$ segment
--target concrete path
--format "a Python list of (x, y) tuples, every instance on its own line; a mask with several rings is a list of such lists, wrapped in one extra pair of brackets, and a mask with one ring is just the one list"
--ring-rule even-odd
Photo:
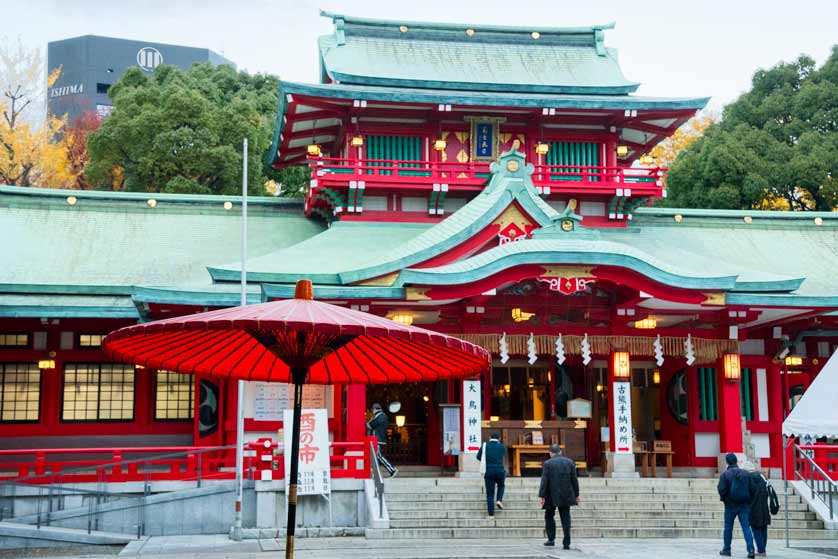
[[(551, 559), (559, 558), (578, 559), (680, 559), (714, 559), (718, 557), (719, 542), (708, 540), (614, 540), (600, 539), (578, 540), (570, 551), (544, 547), (541, 541), (521, 540), (510, 541), (446, 540), (367, 540), (363, 538), (312, 538), (298, 540), (296, 554), (299, 559), (389, 559), (396, 557), (403, 559)], [(225, 535), (213, 536), (186, 536), (154, 537), (130, 543), (119, 555), (123, 557), (145, 557), (151, 559), (261, 559), (282, 557), (283, 541), (273, 540), (252, 540), (232, 543)], [(769, 557), (781, 559), (825, 559), (838, 556), (838, 544), (834, 541), (792, 541), (793, 548), (787, 551), (780, 542), (769, 542)], [(47, 554), (38, 556), (65, 559), (103, 559), (114, 556), (97, 554), (63, 555), (56, 549)], [(735, 541), (733, 557), (745, 557), (744, 546)], [(820, 549), (823, 553), (806, 551)]]

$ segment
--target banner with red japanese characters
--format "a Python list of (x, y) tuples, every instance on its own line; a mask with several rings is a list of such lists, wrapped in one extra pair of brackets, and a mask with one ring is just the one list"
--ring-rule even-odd
[[(327, 411), (323, 409), (303, 409), (301, 414), (299, 457), (298, 495), (330, 495), (330, 445), (328, 435), (328, 426)], [(290, 426), (293, 425), (293, 410), (284, 410), (283, 425), (290, 427), (284, 429), (284, 455), (286, 496), (289, 482), (287, 473), (290, 472), (290, 463), (292, 443)]]

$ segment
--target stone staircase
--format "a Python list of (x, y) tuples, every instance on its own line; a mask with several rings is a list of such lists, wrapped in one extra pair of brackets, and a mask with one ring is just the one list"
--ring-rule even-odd
[[(508, 478), (504, 500), (505, 510), (497, 512), (494, 520), (487, 519), (483, 479), (418, 478), (386, 480), (385, 496), (390, 516), (390, 529), (367, 529), (367, 538), (384, 539), (441, 538), (544, 538), (543, 513), (538, 505), (537, 494), (539, 478)], [(720, 538), (723, 520), (723, 506), (718, 499), (715, 479), (656, 479), (620, 480), (597, 478), (579, 478), (582, 504), (572, 510), (574, 538)], [(797, 495), (789, 495), (791, 539), (838, 539), (838, 532), (824, 529), (823, 523)], [(769, 538), (783, 538), (783, 511), (774, 519)], [(782, 488), (780, 484), (778, 493), (782, 502)]]

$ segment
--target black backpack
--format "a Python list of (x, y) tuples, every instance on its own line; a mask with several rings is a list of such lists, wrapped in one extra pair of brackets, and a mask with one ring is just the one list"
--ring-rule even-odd
[(771, 515), (777, 515), (780, 509), (779, 500), (776, 492), (770, 483), (766, 480), (766, 487), (768, 495), (769, 501), (769, 510)]
[(730, 500), (736, 504), (745, 504), (749, 503), (751, 499), (750, 482), (750, 477), (748, 473), (740, 468), (736, 468), (731, 477), (729, 495)]

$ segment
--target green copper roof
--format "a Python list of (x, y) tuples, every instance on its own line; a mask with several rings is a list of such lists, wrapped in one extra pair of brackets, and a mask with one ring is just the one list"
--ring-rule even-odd
[[(154, 194), (69, 191), (0, 187), (0, 233), (4, 241), (0, 247), (0, 293), (35, 294), (131, 294), (134, 286), (160, 286), (210, 283), (206, 266), (239, 259), (241, 229), (240, 206), (237, 197), (206, 197)], [(255, 258), (293, 244), (322, 231), (322, 225), (302, 217), (302, 202), (255, 197), (249, 199), (249, 256)], [(224, 201), (234, 202), (233, 210), (224, 210)], [(148, 205), (150, 197), (156, 201), (155, 208)], [(75, 204), (70, 205), (66, 199), (75, 196)]]
[(117, 318), (140, 318), (139, 313), (130, 296), (54, 295), (9, 294), (0, 294), (0, 317), (61, 318), (86, 317)]
[(531, 28), (386, 21), (323, 13), (334, 20), (335, 33), (319, 38), (319, 44), (322, 68), (330, 81), (348, 84), (529, 93), (599, 93), (624, 94), (635, 91), (639, 84), (627, 81), (620, 70), (616, 49), (604, 47), (604, 30), (613, 28), (614, 24), (574, 28)]
[[(331, 284), (341, 283), (338, 273), (366, 263), (378, 261), (395, 246), (400, 247), (432, 226), (426, 223), (389, 223), (333, 222), (329, 229), (298, 244), (252, 259), (248, 263), (248, 279), (252, 281), (275, 282), (293, 282), (303, 276), (318, 283)], [(234, 263), (225, 266), (211, 267), (209, 271), (215, 281), (240, 281), (240, 265), (237, 258)]]

